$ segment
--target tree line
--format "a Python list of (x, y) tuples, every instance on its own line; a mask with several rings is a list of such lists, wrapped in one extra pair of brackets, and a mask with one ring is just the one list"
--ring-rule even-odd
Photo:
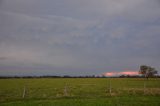
[(147, 79), (152, 77), (153, 78), (160, 78), (160, 75), (158, 75), (158, 71), (154, 68), (150, 66), (145, 65), (141, 65), (139, 70), (139, 74), (141, 75), (133, 75), (135, 76), (131, 75), (127, 75), (113, 76), (108, 76), (100, 75), (102, 76), (90, 75), (77, 76), (65, 75), (61, 76), (55, 75), (50, 75), (34, 76), (0, 76), (0, 79), (16, 78), (107, 78), (105, 77), (110, 78), (145, 78)]

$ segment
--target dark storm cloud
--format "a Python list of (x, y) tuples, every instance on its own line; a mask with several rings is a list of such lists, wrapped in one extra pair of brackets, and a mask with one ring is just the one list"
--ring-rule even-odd
[[(158, 0), (133, 0), (135, 1), (127, 0), (74, 0), (29, 0), (6, 0), (0, 2), (0, 70), (0, 74), (18, 74), (19, 71), (23, 74), (62, 74), (73, 74), (77, 75), (82, 74), (99, 74), (106, 71), (122, 71), (126, 69), (131, 70), (137, 70), (139, 65), (144, 64), (151, 65), (159, 69), (160, 51), (158, 46), (160, 38), (159, 33), (160, 35), (160, 5)], [(11, 67), (16, 71), (11, 71)], [(29, 72), (25, 70), (30, 70)]]

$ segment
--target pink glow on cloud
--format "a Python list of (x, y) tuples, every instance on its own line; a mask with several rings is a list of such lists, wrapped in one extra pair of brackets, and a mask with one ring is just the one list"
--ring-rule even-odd
[(125, 72), (120, 72), (120, 74), (127, 75), (138, 75), (138, 71), (123, 71)]
[(102, 74), (102, 75), (107, 76), (112, 76), (125, 75), (131, 75), (131, 76), (135, 75), (139, 75), (138, 71), (124, 71), (120, 72), (107, 72)]
[(114, 76), (116, 74), (112, 72), (108, 72), (103, 74), (106, 76)]

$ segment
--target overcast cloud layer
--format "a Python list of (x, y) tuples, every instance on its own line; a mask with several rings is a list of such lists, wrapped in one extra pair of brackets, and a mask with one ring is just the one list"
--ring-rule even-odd
[(0, 0), (0, 75), (73, 75), (87, 75), (100, 74), (109, 71), (119, 71), (138, 70), (139, 66), (143, 64), (154, 66), (158, 70), (160, 70), (160, 19), (160, 0)]

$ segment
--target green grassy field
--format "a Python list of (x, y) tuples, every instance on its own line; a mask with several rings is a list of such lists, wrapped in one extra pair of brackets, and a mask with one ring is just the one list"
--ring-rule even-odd
[(105, 105), (114, 106), (129, 106), (127, 105), (133, 106), (137, 105), (138, 106), (160, 106), (160, 79), (156, 78), (149, 79), (148, 81), (142, 78), (40, 78), (35, 79), (0, 79), (0, 105), (5, 106), (33, 106), (37, 105), (44, 106), (95, 106), (107, 106)]

